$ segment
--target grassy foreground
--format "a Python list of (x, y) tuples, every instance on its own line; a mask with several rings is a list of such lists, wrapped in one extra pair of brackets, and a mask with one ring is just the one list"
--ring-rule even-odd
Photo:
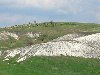
[(10, 63), (10, 61), (8, 65), (8, 62), (4, 62), (0, 61), (0, 75), (100, 75), (100, 60), (98, 59), (89, 59), (79, 58), (71, 57), (67, 57), (61, 56), (63, 57), (34, 57), (27, 60), (21, 63)]

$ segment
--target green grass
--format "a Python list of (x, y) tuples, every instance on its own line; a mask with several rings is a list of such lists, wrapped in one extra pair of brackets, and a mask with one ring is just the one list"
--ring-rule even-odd
[(98, 59), (89, 59), (79, 58), (71, 57), (67, 57), (61, 56), (63, 57), (33, 57), (23, 62), (19, 63), (13, 63), (9, 62), (11, 64), (7, 64), (8, 62), (4, 62), (0, 61), (0, 75), (100, 75), (100, 60)]

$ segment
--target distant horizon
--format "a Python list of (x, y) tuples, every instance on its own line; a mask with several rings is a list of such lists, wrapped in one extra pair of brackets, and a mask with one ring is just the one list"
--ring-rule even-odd
[(62, 22), (75, 22), (92, 23), (100, 23), (100, 0), (58, 0), (60, 1), (56, 0), (20, 0), (22, 1), (18, 0), (3, 0), (1, 1), (0, 2), (0, 27), (7, 27), (12, 26), (18, 24), (22, 24), (30, 22), (33, 22), (35, 20), (38, 22), (50, 22), (48, 21), (53, 20), (57, 22), (61, 21)]
[[(11, 26), (20, 25), (29, 24), (29, 22), (26, 22), (28, 23), (23, 23), (11, 25), (3, 26), (1, 27), (0, 25), (0, 28), (11, 27)], [(88, 22), (74, 22), (77, 23), (87, 23), (91, 24), (92, 23), (96, 24), (100, 24), (100, 23)], [(71, 21), (52, 21), (55, 22), (66, 22), (64, 23), (70, 22), (75, 23)], [(46, 21), (44, 22), (36, 22), (39, 23), (44, 23), (48, 22), (49, 23), (51, 21)], [(34, 24), (34, 20), (33, 22), (30, 22), (30, 23)]]

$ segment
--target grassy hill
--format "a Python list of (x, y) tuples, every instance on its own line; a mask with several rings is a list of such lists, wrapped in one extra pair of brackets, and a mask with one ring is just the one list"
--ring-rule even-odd
[[(0, 50), (5, 50), (19, 47), (23, 47), (29, 45), (42, 43), (53, 40), (54, 39), (58, 37), (62, 36), (66, 34), (73, 33), (80, 33), (88, 35), (88, 34), (100, 32), (100, 24), (90, 23), (85, 23), (69, 22), (56, 22), (50, 23), (52, 22), (48, 22), (46, 23), (41, 23), (33, 24), (29, 24), (17, 25), (5, 28), (2, 28), (1, 27), (0, 32), (4, 31), (17, 34), (19, 36), (19, 40), (17, 40), (10, 36), (9, 39), (4, 40), (0, 40)], [(24, 34), (28, 33), (29, 32), (30, 32), (34, 34), (35, 33), (40, 33), (41, 35), (37, 38), (35, 39), (34, 37), (34, 39), (30, 37), (25, 36)]]
[[(14, 61), (15, 59), (15, 58), (8, 61), (2, 61), (2, 57), (0, 57), (0, 75), (100, 75), (100, 59), (94, 59), (74, 57), (68, 57), (70, 56), (64, 57), (63, 55), (60, 57), (32, 57), (22, 62), (18, 63)], [(22, 47), (35, 44), (47, 42), (52, 40), (58, 37), (71, 33), (80, 33), (86, 35), (100, 32), (100, 24), (89, 23), (85, 23), (67, 22), (55, 22), (51, 23), (47, 22), (49, 23), (30, 24), (18, 25), (10, 27), (4, 28), (0, 28), (0, 32), (2, 33), (3, 31), (16, 34), (17, 35), (20, 37), (17, 41), (14, 37), (8, 36), (8, 39), (2, 40), (0, 40), (0, 50), (4, 50), (11, 49), (15, 48)], [(40, 33), (39, 37), (35, 38), (32, 38), (25, 35), (26, 34), (30, 32), (35, 33)]]

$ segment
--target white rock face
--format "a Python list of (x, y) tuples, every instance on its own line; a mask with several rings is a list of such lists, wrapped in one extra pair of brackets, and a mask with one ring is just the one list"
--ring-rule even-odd
[(72, 34), (68, 34), (61, 37), (56, 38), (58, 39), (51, 40), (54, 41), (64, 41), (73, 40), (75, 38), (81, 37), (85, 35), (83, 35), (78, 33), (74, 33)]
[(19, 40), (19, 36), (17, 34), (13, 33), (6, 32), (7, 35), (12, 37), (17, 40)]
[(9, 38), (8, 37), (5, 33), (1, 32), (0, 35), (0, 40), (4, 40)]
[[(9, 39), (9, 36), (15, 38), (13, 39), (19, 40), (20, 37), (15, 33), (7, 32), (8, 31), (3, 31), (1, 32), (0, 33), (0, 40), (4, 40)], [(26, 35), (28, 37), (36, 39), (36, 38), (40, 37), (41, 33), (39, 32), (37, 33), (29, 32), (25, 34), (22, 35)]]
[(0, 50), (0, 57), (2, 53)]
[(4, 31), (0, 33), (0, 40), (10, 39), (9, 38), (8, 36), (12, 37), (17, 40), (19, 40), (19, 36), (17, 34)]
[(40, 35), (40, 33), (34, 33), (30, 32), (25, 34), (28, 35), (26, 36), (33, 38), (38, 38)]
[(94, 34), (85, 36), (81, 36), (77, 34), (78, 35), (74, 34), (69, 34), (62, 37), (57, 38), (50, 42), (38, 44), (30, 46), (24, 47), (26, 48), (21, 48), (10, 50), (5, 51), (6, 53), (5, 59), (7, 59), (15, 57), (17, 55), (19, 55), (17, 60), (15, 61), (19, 62), (23, 61), (28, 58), (32, 56), (62, 56), (60, 55), (69, 56), (81, 57), (88, 58), (99, 58), (100, 60), (100, 33), (98, 33)]

